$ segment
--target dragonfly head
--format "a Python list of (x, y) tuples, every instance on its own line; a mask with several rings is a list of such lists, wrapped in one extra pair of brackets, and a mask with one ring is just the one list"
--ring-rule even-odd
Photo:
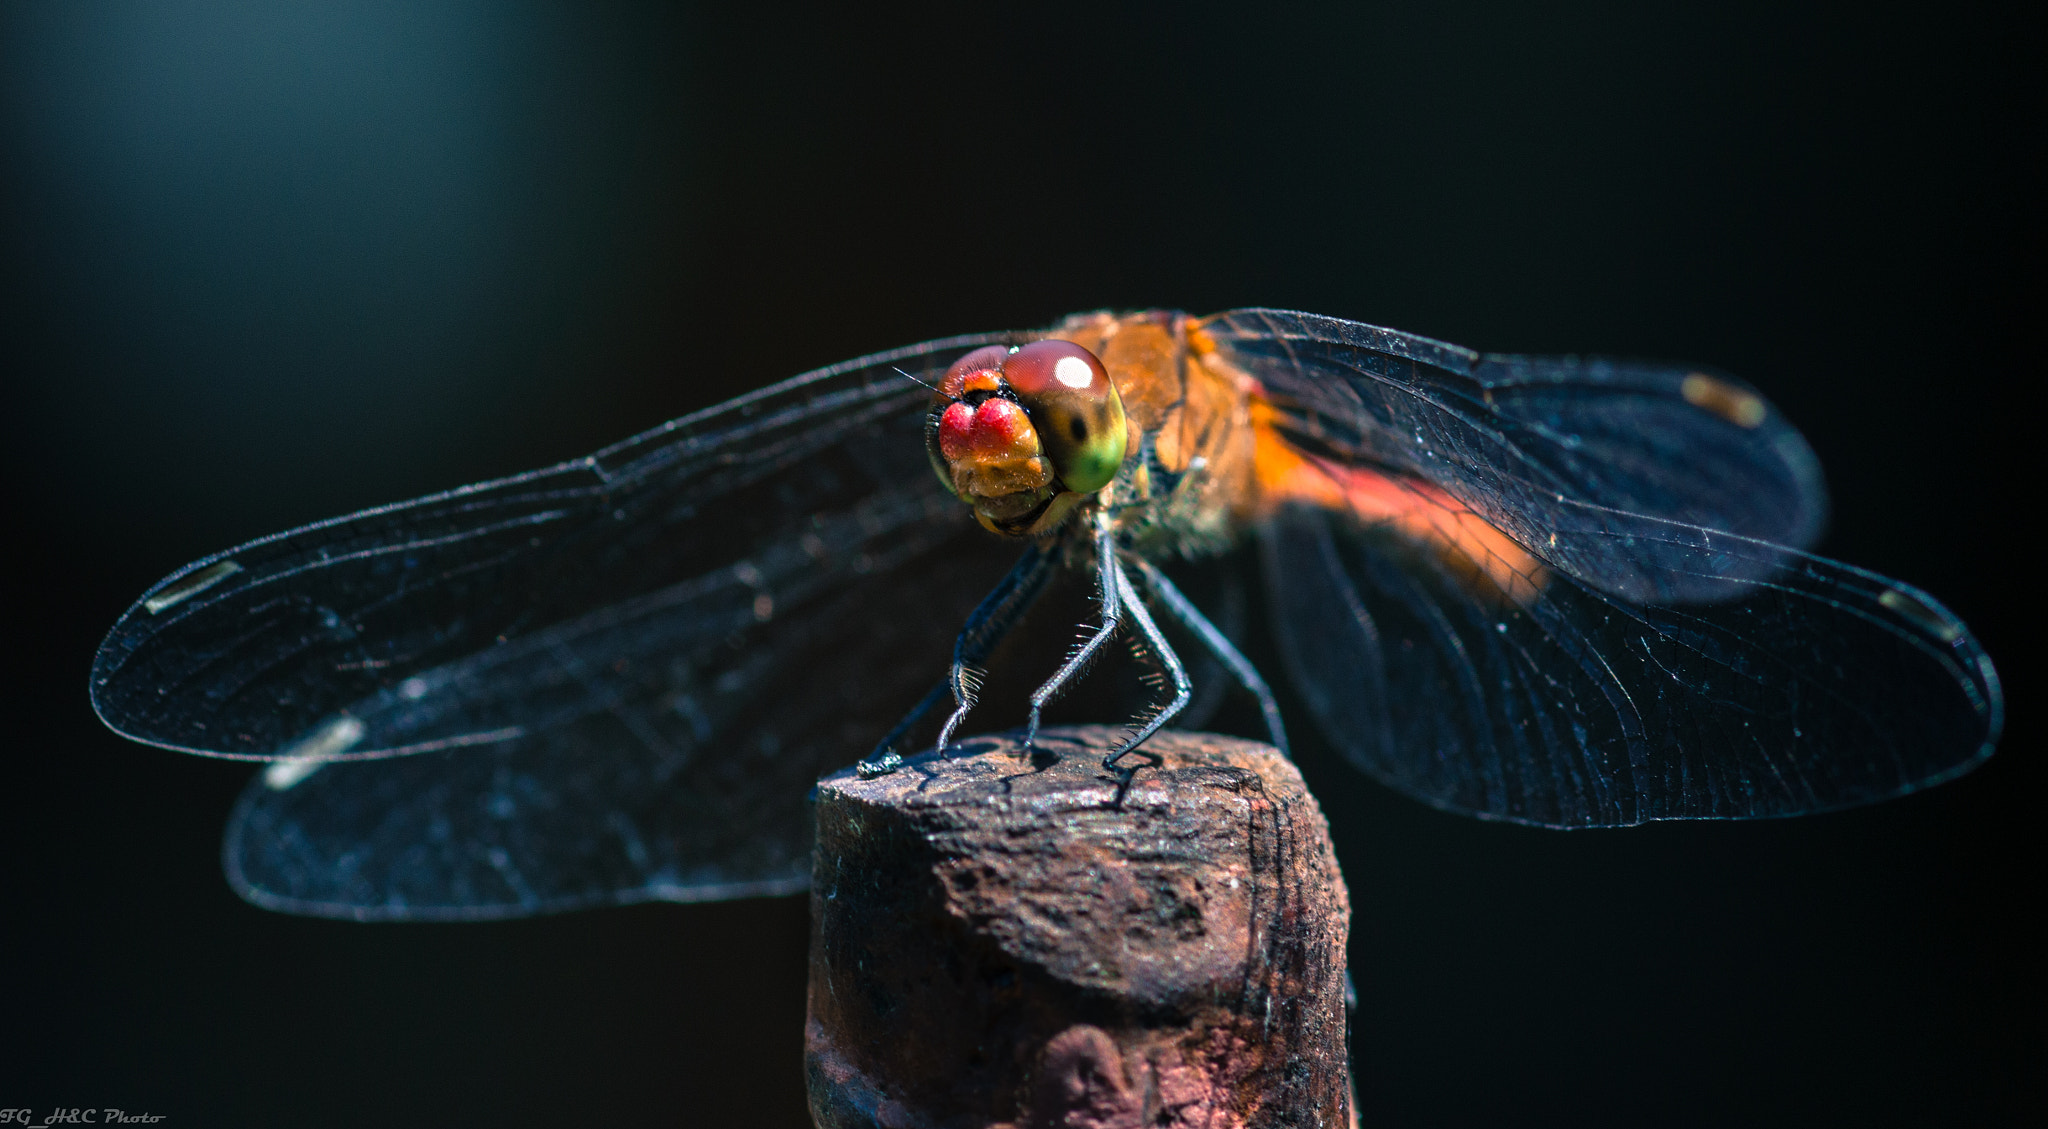
[(971, 505), (982, 524), (994, 532), (1015, 536), (1036, 535), (1054, 528), (1082, 501), (1114, 480), (1127, 446), (1127, 427), (1122, 402), (1101, 361), (1081, 345), (1049, 338), (1017, 348), (989, 346), (973, 351), (955, 363), (937, 387), (927, 418), (927, 449), (935, 469), (949, 490)]

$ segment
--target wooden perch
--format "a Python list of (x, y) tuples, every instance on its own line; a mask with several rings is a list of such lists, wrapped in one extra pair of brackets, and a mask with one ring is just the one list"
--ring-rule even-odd
[(812, 1116), (821, 1128), (1173, 1129), (1352, 1125), (1343, 978), (1349, 906), (1322, 815), (1292, 765), (1268, 746), (1234, 738), (1164, 731), (1126, 759), (1128, 784), (1098, 763), (1122, 731), (1092, 726), (1042, 733), (1036, 757), (1022, 759), (1013, 735), (969, 739), (948, 760), (922, 756), (884, 777), (864, 781), (848, 770), (818, 785), (806, 1058)]

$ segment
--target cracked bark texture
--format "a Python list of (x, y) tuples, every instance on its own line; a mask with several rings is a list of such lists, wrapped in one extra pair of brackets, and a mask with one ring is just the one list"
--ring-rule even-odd
[(925, 756), (873, 781), (842, 771), (818, 785), (806, 1063), (813, 1119), (825, 1129), (1142, 1129), (1353, 1125), (1343, 979), (1349, 904), (1321, 813), (1292, 765), (1269, 746), (1234, 738), (1164, 731), (1122, 763), (1137, 769), (1126, 783), (1098, 763), (1121, 729), (1086, 727), (1048, 730), (1025, 758), (1014, 734), (968, 739), (946, 760)]

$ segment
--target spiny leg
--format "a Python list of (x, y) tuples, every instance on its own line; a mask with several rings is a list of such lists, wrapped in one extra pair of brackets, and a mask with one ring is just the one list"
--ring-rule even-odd
[(1175, 688), (1175, 698), (1123, 741), (1102, 760), (1104, 768), (1115, 771), (1117, 761), (1134, 750), (1184, 708), (1192, 696), (1192, 685), (1178, 657), (1153, 620), (1122, 566), (1112, 553), (1108, 558), (1122, 599), (1145, 641), (1166, 668)]
[(1098, 515), (1095, 545), (1102, 620), (1099, 629), (1079, 647), (1055, 673), (1032, 694), (1025, 739), (1022, 748), (1026, 751), (1033, 749), (1043, 709), (1092, 659), (1095, 654), (1117, 631), (1121, 622), (1122, 588), (1115, 581), (1115, 551), (1107, 515)]
[(979, 688), (968, 671), (981, 663), (1040, 595), (1058, 565), (1053, 553), (1035, 543), (973, 611), (956, 640), (952, 668), (880, 741), (871, 755), (857, 764), (856, 769), (865, 779), (891, 773), (904, 760), (892, 746), (934, 707), (945, 693), (952, 690), (957, 706), (941, 734), (937, 748), (943, 754), (953, 729), (972, 707)]
[(1199, 638), (1210, 651), (1257, 701), (1268, 729), (1271, 743), (1285, 755), (1291, 756), (1276, 698), (1256, 669), (1215, 625), (1158, 569), (1139, 557), (1135, 562), (1150, 589), (1172, 615)]

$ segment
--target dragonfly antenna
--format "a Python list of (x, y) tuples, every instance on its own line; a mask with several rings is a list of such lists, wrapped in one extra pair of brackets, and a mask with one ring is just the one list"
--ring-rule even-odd
[(893, 371), (917, 384), (930, 390), (935, 394), (943, 397), (950, 401), (957, 402), (958, 398), (953, 396), (949, 396), (938, 388), (896, 366), (892, 366)]

